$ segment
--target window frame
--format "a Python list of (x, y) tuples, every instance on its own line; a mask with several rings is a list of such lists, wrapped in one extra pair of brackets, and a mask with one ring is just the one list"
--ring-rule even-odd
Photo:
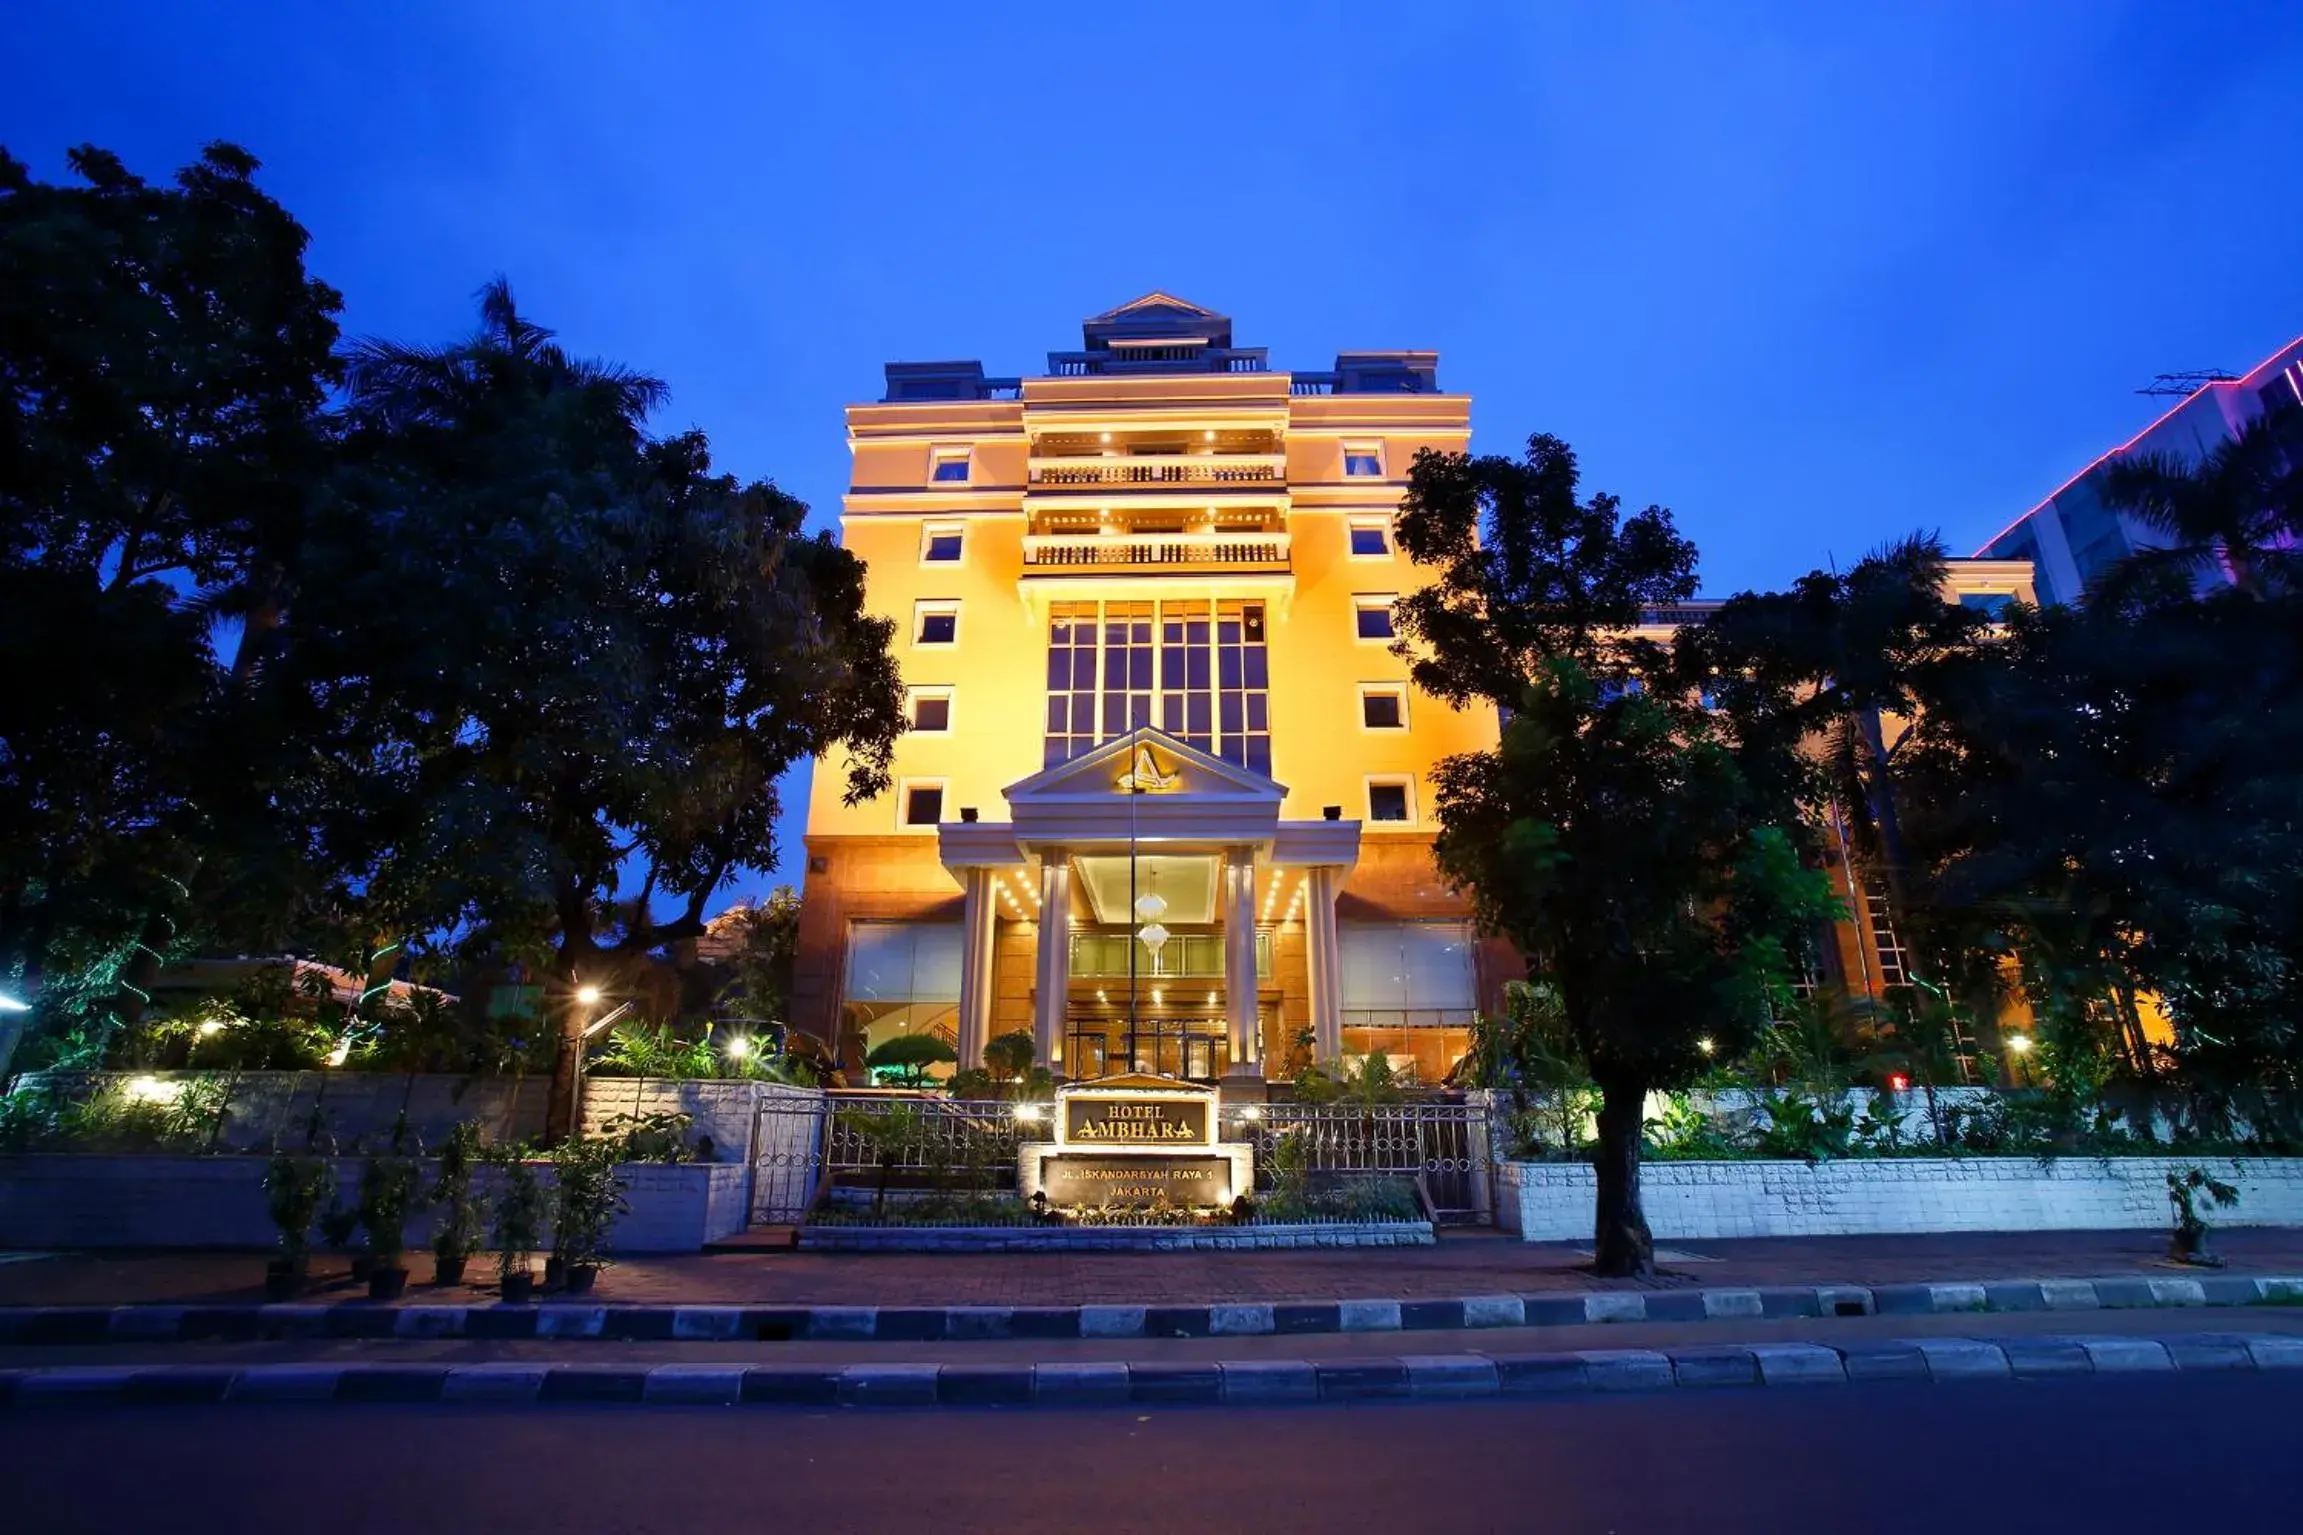
[[(1396, 829), (1413, 828), (1418, 825), (1414, 774), (1366, 774), (1363, 780), (1363, 801), (1366, 812), (1365, 825), (1370, 828)], [(1405, 817), (1399, 820), (1379, 819), (1375, 814), (1373, 791), (1379, 787), (1399, 787), (1402, 791)]]
[[(941, 485), (964, 485), (973, 483), (972, 444), (936, 444), (929, 447), (929, 470), (927, 482), (930, 487)], [(958, 464), (961, 472), (956, 475), (945, 475), (942, 470), (949, 464)]]
[[(1360, 706), (1360, 727), (1364, 732), (1388, 735), (1406, 733), (1410, 728), (1408, 690), (1406, 683), (1395, 682), (1359, 683), (1356, 690)], [(1389, 725), (1373, 723), (1367, 718), (1367, 707), (1370, 700), (1377, 697), (1388, 697), (1397, 701), (1397, 722)]]
[[(1389, 645), (1397, 639), (1396, 623), (1390, 611), (1399, 599), (1398, 593), (1353, 595), (1354, 640), (1360, 644)], [(1388, 633), (1378, 636), (1371, 636), (1361, 632), (1360, 615), (1368, 611), (1381, 611)]]
[[(1382, 439), (1347, 439), (1340, 443), (1343, 479), (1386, 478), (1384, 446)], [(1372, 460), (1373, 470), (1357, 470), (1352, 467), (1355, 458)]]
[[(928, 736), (947, 736), (953, 733), (956, 690), (952, 685), (924, 685), (907, 687), (905, 705), (907, 733)], [(945, 723), (939, 728), (922, 727), (916, 721), (916, 705), (923, 700), (939, 700), (945, 705)]]
[[(923, 568), (947, 568), (964, 565), (967, 553), (967, 525), (963, 520), (938, 520), (922, 521), (918, 563)], [(934, 559), (930, 552), (933, 541), (940, 537), (955, 537), (959, 540), (958, 551), (950, 560)]]
[[(1346, 543), (1345, 550), (1347, 559), (1366, 562), (1391, 562), (1396, 556), (1395, 519), (1384, 514), (1353, 515), (1346, 518)], [(1384, 546), (1377, 553), (1363, 553), (1354, 547), (1353, 540), (1360, 532), (1377, 532)]]
[[(895, 811), (897, 832), (904, 834), (933, 836), (944, 822), (950, 794), (949, 780), (942, 776), (904, 777), (898, 780)], [(911, 820), (911, 801), (915, 790), (933, 789), (938, 793), (937, 819), (923, 823)]]
[[(912, 643), (915, 648), (940, 649), (955, 649), (958, 642), (958, 622), (961, 604), (958, 599), (917, 599), (914, 605), (914, 619), (912, 629)], [(930, 617), (947, 615), (952, 619), (952, 637), (948, 640), (930, 640), (924, 637), (926, 622)]]

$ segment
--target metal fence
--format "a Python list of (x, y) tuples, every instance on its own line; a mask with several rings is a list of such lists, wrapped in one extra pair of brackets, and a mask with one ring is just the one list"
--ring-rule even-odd
[(1283, 1136), (1296, 1139), (1307, 1171), (1316, 1176), (1383, 1175), (1416, 1179), (1440, 1220), (1463, 1225), (1492, 1222), (1491, 1143), (1487, 1108), (1483, 1103), (1415, 1100), (1377, 1105), (1240, 1104), (1223, 1112), (1224, 1140), (1253, 1142), (1258, 1188), (1268, 1187), (1274, 1171), (1274, 1154)]
[[(1049, 1107), (885, 1092), (833, 1091), (818, 1100), (763, 1099), (754, 1144), (754, 1221), (781, 1225), (802, 1220), (835, 1185), (958, 1188), (991, 1191), (1014, 1189), (1019, 1148), (1026, 1142), (1053, 1138)], [(1244, 1104), (1221, 1112), (1222, 1139), (1253, 1144), (1258, 1189), (1269, 1189), (1281, 1138), (1294, 1138), (1304, 1170), (1316, 1177), (1387, 1176), (1415, 1180), (1442, 1222), (1484, 1225), (1493, 1219), (1488, 1108), (1481, 1102), (1413, 1100), (1379, 1105)]]

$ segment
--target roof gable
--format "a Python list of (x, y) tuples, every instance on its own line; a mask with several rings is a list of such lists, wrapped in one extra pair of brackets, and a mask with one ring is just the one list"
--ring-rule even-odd
[(1009, 786), (1003, 793), (1012, 807), (1033, 803), (1124, 798), (1140, 786), (1144, 800), (1241, 801), (1277, 806), (1286, 794), (1284, 787), (1265, 775), (1198, 750), (1157, 729), (1144, 727)]

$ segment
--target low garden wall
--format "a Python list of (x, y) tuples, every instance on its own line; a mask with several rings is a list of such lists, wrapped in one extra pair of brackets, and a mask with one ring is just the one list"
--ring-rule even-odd
[[(74, 1154), (0, 1155), (0, 1249), (123, 1248), (266, 1248), (277, 1242), (262, 1185), (267, 1157)], [(620, 1168), (630, 1209), (613, 1226), (609, 1250), (625, 1254), (691, 1252), (744, 1229), (749, 1217), (750, 1168), (731, 1164), (628, 1164)], [(331, 1163), (344, 1203), (356, 1203), (362, 1162), (339, 1157)], [(433, 1214), (427, 1210), (412, 1217), (406, 1234), (411, 1251), (428, 1246)], [(548, 1164), (537, 1164), (539, 1178), (548, 1188), (554, 1174)], [(434, 1169), (426, 1162), (423, 1173), (428, 1185)]]
[[(474, 1121), (492, 1145), (534, 1140), (543, 1133), (549, 1088), (548, 1078), (319, 1072), (155, 1072), (27, 1073), (17, 1081), (18, 1091), (52, 1090), (66, 1097), (80, 1097), (142, 1084), (147, 1091), (180, 1090), (196, 1082), (214, 1083), (224, 1097), (224, 1115), (213, 1144), (221, 1152), (301, 1148), (317, 1110), (324, 1146), (345, 1152), (382, 1150), (403, 1109), (417, 1148), (436, 1146), (458, 1122)], [(599, 1134), (612, 1119), (670, 1112), (691, 1116), (691, 1137), (709, 1137), (716, 1162), (741, 1163), (749, 1159), (759, 1107), (764, 1103), (822, 1104), (825, 1096), (816, 1089), (753, 1081), (602, 1077), (584, 1080), (584, 1132)], [(771, 1116), (771, 1123), (782, 1125), (790, 1116)]]
[[(2033, 1157), (1886, 1157), (1839, 1161), (1644, 1161), (1640, 1172), (1644, 1212), (1656, 1240), (2074, 1229), (2156, 1229), (2172, 1225), (2165, 1176), (2197, 1165), (2240, 1188), (2240, 1203), (2233, 1209), (2205, 1212), (2214, 1225), (2303, 1225), (2303, 1158), (2087, 1157), (2074, 1155), (2048, 1161)], [(1529, 1241), (1590, 1240), (1594, 1228), (1595, 1172), (1587, 1163), (1506, 1162), (1497, 1166), (1497, 1222)]]

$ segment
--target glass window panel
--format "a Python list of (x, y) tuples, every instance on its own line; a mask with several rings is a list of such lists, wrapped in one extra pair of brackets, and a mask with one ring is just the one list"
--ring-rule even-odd
[(1369, 815), (1372, 822), (1404, 822), (1408, 821), (1407, 790), (1405, 784), (1370, 784), (1369, 789)]
[(1379, 527), (1362, 526), (1350, 528), (1350, 553), (1360, 556), (1382, 556), (1389, 552), (1388, 539), (1385, 530)]
[(1370, 604), (1361, 606), (1356, 611), (1358, 637), (1369, 639), (1387, 639), (1395, 637), (1389, 605)]
[(1385, 729), (1397, 729), (1403, 725), (1401, 699), (1397, 694), (1372, 692), (1362, 695), (1363, 722), (1368, 728)]
[(1220, 729), (1227, 736), (1237, 736), (1244, 728), (1244, 700), (1239, 693), (1220, 694)]
[(1268, 735), (1256, 734), (1247, 738), (1246, 766), (1259, 773), (1269, 776), (1271, 772), (1271, 756), (1270, 739)]
[(956, 638), (956, 614), (948, 612), (923, 614), (920, 623), (920, 642), (926, 644), (951, 644)]
[(1220, 650), (1218, 685), (1224, 689), (1237, 690), (1242, 684), (1242, 659), (1240, 650), (1234, 646)]
[(1254, 732), (1264, 732), (1268, 730), (1268, 696), (1261, 692), (1246, 693), (1247, 729)]
[(1266, 649), (1258, 644), (1247, 649), (1244, 656), (1245, 670), (1244, 685), (1251, 689), (1263, 689), (1268, 687), (1268, 661)]
[(963, 535), (957, 532), (933, 534), (929, 537), (926, 556), (930, 562), (958, 562), (962, 556)]
[(919, 696), (914, 699), (913, 725), (915, 729), (926, 732), (948, 731), (950, 718), (950, 699), (940, 696)]
[(1193, 690), (1204, 691), (1210, 686), (1210, 656), (1204, 647), (1190, 649), (1187, 654), (1186, 686)]
[(935, 825), (941, 820), (944, 790), (940, 785), (914, 785), (908, 789), (905, 806), (905, 820), (907, 825), (918, 826)]
[(1197, 693), (1187, 697), (1187, 729), (1195, 736), (1205, 736), (1211, 729), (1211, 699), (1206, 693)]

